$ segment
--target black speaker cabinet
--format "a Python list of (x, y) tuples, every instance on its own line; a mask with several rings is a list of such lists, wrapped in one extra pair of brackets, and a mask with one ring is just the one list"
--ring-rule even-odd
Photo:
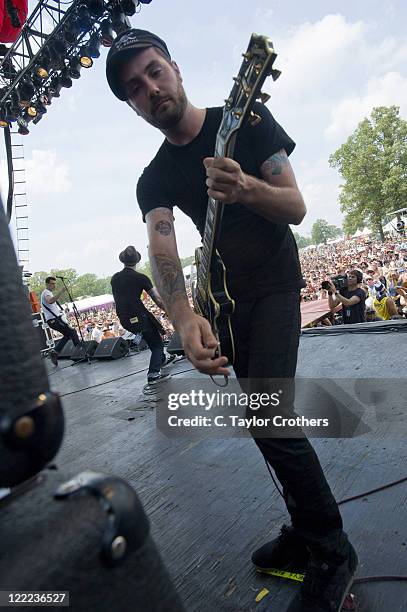
[(93, 340), (87, 341), (82, 342), (77, 346), (74, 349), (71, 355), (71, 360), (76, 361), (82, 360), (93, 356), (98, 346), (97, 342)]
[(75, 347), (72, 340), (69, 340), (58, 354), (58, 359), (71, 359), (71, 356), (75, 348)]
[(94, 354), (94, 358), (99, 359), (109, 359), (111, 360), (118, 359), (125, 356), (129, 351), (127, 342), (121, 337), (111, 338), (103, 339), (99, 344)]

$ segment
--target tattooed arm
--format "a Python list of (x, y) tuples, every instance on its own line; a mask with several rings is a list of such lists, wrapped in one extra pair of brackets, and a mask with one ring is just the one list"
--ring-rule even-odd
[(237, 162), (228, 158), (208, 158), (204, 160), (207, 176), (208, 195), (225, 203), (241, 202), (267, 220), (281, 223), (300, 224), (305, 215), (306, 208), (285, 150), (282, 149), (263, 162), (261, 168), (262, 180), (244, 173)]
[(217, 343), (209, 324), (206, 320), (195, 313), (190, 307), (185, 288), (184, 278), (177, 248), (172, 210), (162, 207), (158, 207), (147, 213), (146, 218), (149, 241), (149, 255), (153, 277), (157, 288), (169, 317), (180, 336), (186, 355), (199, 371), (209, 374), (230, 374), (224, 366), (228, 360), (224, 357), (213, 359)]

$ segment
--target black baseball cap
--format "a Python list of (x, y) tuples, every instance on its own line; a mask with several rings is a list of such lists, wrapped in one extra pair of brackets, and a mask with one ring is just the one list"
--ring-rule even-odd
[(122, 101), (126, 101), (126, 97), (119, 79), (120, 71), (120, 67), (133, 56), (136, 52), (149, 47), (155, 47), (161, 50), (170, 61), (171, 57), (165, 42), (156, 35), (148, 31), (140, 29), (128, 29), (119, 35), (114, 41), (108, 52), (106, 63), (106, 75), (109, 86), (116, 97)]

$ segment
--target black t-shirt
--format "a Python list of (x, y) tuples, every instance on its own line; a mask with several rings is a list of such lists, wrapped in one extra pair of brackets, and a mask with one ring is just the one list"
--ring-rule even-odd
[[(263, 296), (270, 293), (296, 290), (306, 286), (301, 273), (296, 243), (289, 226), (268, 221), (242, 204), (225, 205), (219, 241), (217, 246), (227, 270), (227, 283), (230, 294), (241, 301)], [(205, 120), (200, 132), (191, 142), (183, 146), (176, 146), (165, 140), (154, 158), (138, 180), (137, 197), (144, 218), (146, 213), (158, 207), (172, 208), (176, 205), (191, 218), (202, 236), (204, 228), (208, 200), (206, 182), (206, 172), (202, 162), (205, 157), (213, 157), (217, 132), (221, 121), (223, 108), (218, 107), (207, 109)], [(245, 173), (262, 179), (260, 168), (263, 162), (283, 147), (288, 155), (293, 151), (295, 144), (276, 121), (264, 105), (256, 103), (253, 110), (263, 118), (255, 128), (246, 123), (238, 133), (234, 155)]]
[(365, 322), (366, 321), (365, 312), (365, 306), (366, 294), (364, 290), (360, 288), (350, 291), (347, 289), (340, 290), (340, 294), (344, 297), (349, 299), (355, 295), (359, 297), (360, 301), (356, 304), (352, 306), (348, 306), (342, 305), (342, 316), (344, 324), (349, 324)]
[(136, 271), (131, 268), (125, 267), (123, 270), (113, 275), (111, 279), (111, 283), (113, 295), (115, 301), (117, 314), (120, 320), (128, 321), (132, 317), (148, 313), (141, 299), (143, 289), (147, 292), (151, 290), (153, 286), (150, 279), (147, 276)]

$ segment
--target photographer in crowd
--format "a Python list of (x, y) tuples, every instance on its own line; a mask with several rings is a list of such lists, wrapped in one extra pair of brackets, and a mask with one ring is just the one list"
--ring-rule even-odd
[(357, 270), (350, 270), (347, 276), (336, 277), (336, 283), (329, 280), (323, 283), (323, 288), (328, 288), (328, 301), (331, 312), (340, 304), (342, 304), (342, 318), (344, 324), (352, 324), (365, 322), (365, 307), (366, 293), (361, 287), (363, 276), (361, 271)]

